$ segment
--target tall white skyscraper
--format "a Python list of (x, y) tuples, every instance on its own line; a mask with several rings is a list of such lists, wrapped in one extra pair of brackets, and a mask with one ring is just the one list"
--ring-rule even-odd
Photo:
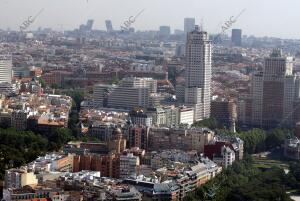
[(204, 31), (200, 31), (199, 26), (195, 26), (195, 29), (187, 34), (186, 51), (186, 57), (185, 80), (185, 104), (193, 106), (195, 109), (195, 121), (201, 120), (210, 117), (211, 97), (211, 80), (212, 48), (212, 44), (209, 38), (208, 33)]
[(0, 83), (5, 83), (3, 82), (10, 83), (11, 83), (12, 79), (12, 61), (11, 56), (4, 55), (0, 55)]
[(184, 33), (186, 34), (194, 30), (195, 26), (195, 18), (185, 18), (184, 21)]

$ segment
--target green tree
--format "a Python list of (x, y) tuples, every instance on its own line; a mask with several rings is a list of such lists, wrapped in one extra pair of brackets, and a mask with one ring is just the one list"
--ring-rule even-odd
[(44, 79), (41, 77), (39, 77), (38, 80), (40, 83), (42, 88), (45, 88), (46, 87), (46, 83)]
[(245, 132), (241, 132), (237, 134), (244, 142), (244, 149), (247, 153), (252, 154), (257, 152), (264, 151), (265, 149), (266, 132), (264, 130), (255, 128), (253, 129)]
[(194, 127), (206, 127), (213, 130), (217, 128), (220, 128), (220, 126), (216, 119), (214, 118), (210, 118), (206, 119), (196, 122), (191, 126)]
[(0, 124), (0, 128), (6, 129), (10, 127), (11, 123), (9, 119), (3, 119)]
[(285, 139), (287, 139), (290, 135), (291, 131), (286, 129), (282, 129), (276, 128), (278, 129), (274, 129), (268, 132), (266, 140), (266, 144), (267, 148), (274, 148), (283, 144), (284, 144)]
[(44, 154), (47, 150), (48, 140), (39, 135), (33, 133), (29, 131), (17, 131), (13, 128), (5, 129), (0, 128), (0, 179), (3, 179), (4, 170), (7, 168), (16, 167), (20, 166), (26, 163), (30, 162), (40, 155)]
[(71, 96), (74, 101), (76, 105), (77, 111), (80, 111), (81, 103), (84, 99), (84, 91), (78, 90), (74, 90), (72, 91), (68, 94), (67, 95)]
[(242, 161), (236, 162), (230, 167), (226, 169), (220, 174), (199, 188), (193, 193), (190, 194), (187, 200), (195, 200), (206, 201), (210, 200), (219, 201), (273, 201), (275, 200), (292, 201), (286, 193), (285, 186), (286, 176), (283, 170), (279, 168), (273, 168), (263, 171), (253, 166), (253, 160), (246, 155), (246, 160)]
[(58, 89), (59, 87), (59, 85), (55, 83), (53, 84), (51, 84), (51, 88), (54, 89)]
[(120, 81), (118, 77), (117, 76), (113, 76), (111, 82), (111, 84), (115, 84), (118, 85)]
[(294, 162), (290, 164), (290, 173), (294, 176), (296, 180), (300, 182), (300, 162)]
[(78, 110), (72, 110), (69, 116), (68, 124), (68, 128), (71, 130), (72, 134), (75, 138), (76, 138), (80, 137), (78, 135), (78, 126), (77, 126), (79, 122), (79, 115), (77, 111)]
[(58, 150), (62, 148), (62, 146), (69, 142), (70, 141), (74, 139), (74, 138), (70, 129), (66, 128), (58, 128), (50, 138), (50, 149)]

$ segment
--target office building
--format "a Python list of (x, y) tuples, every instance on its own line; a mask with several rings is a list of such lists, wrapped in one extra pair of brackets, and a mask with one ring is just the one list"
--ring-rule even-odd
[(196, 150), (197, 152), (202, 153), (204, 150), (204, 146), (213, 140), (214, 136), (214, 133), (208, 129), (200, 128), (185, 129), (183, 128), (175, 128), (151, 127), (149, 134), (149, 150), (154, 151), (164, 150), (172, 148), (173, 149), (188, 151)]
[(87, 21), (86, 28), (88, 31), (91, 31), (94, 23), (94, 20), (91, 20), (91, 19)]
[(300, 136), (300, 122), (297, 122), (295, 128), (295, 135), (299, 140)]
[(242, 30), (240, 29), (232, 29), (232, 33), (231, 38), (232, 44), (235, 46), (241, 46), (242, 44)]
[(194, 109), (192, 108), (183, 107), (179, 108), (179, 125), (182, 124), (192, 125), (194, 121)]
[(153, 119), (152, 115), (146, 114), (143, 110), (133, 111), (135, 110), (131, 111), (129, 115), (130, 115), (130, 120), (132, 124), (141, 126), (145, 126), (149, 127), (153, 125)]
[(269, 58), (265, 58), (265, 64), (263, 82), (263, 106), (262, 110), (263, 112), (262, 117), (264, 125), (275, 123), (274, 121), (281, 121), (285, 119), (288, 121), (292, 121), (292, 116), (288, 117), (293, 111), (293, 104), (295, 96), (295, 86), (296, 78), (293, 74), (293, 57), (284, 57), (281, 50), (273, 50), (273, 51)]
[(166, 117), (165, 110), (163, 108), (159, 107), (155, 108), (148, 108), (148, 110), (146, 112), (147, 115), (152, 116), (153, 124), (153, 125), (158, 126), (164, 126), (166, 123)]
[(171, 34), (171, 30), (170, 26), (160, 26), (159, 29), (159, 35), (162, 36), (169, 36)]
[(185, 54), (185, 44), (178, 44), (176, 45), (175, 56), (180, 57), (184, 56)]
[[(167, 106), (163, 108), (165, 112), (166, 119), (166, 123), (165, 123), (167, 127), (172, 127), (170, 128), (177, 127), (180, 123), (180, 109), (179, 107), (171, 106)], [(193, 122), (193, 117), (192, 120)], [(183, 112), (185, 112), (184, 110)], [(184, 114), (183, 116), (185, 116)]]
[(107, 122), (101, 122), (95, 121), (97, 122), (93, 122), (91, 126), (90, 124), (89, 130), (89, 132), (88, 130), (90, 136), (95, 138), (101, 141), (106, 142), (110, 140), (112, 136), (112, 134), (115, 128), (115, 124)]
[(90, 32), (92, 29), (94, 22), (94, 20), (90, 20), (92, 19), (88, 20), (86, 24), (82, 24), (79, 26), (79, 30), (82, 32)]
[(195, 108), (194, 120), (197, 121), (210, 117), (211, 101), (211, 80), (212, 48), (212, 44), (209, 38), (208, 33), (204, 31), (200, 31), (199, 26), (196, 26), (194, 31), (190, 32), (187, 36), (186, 49), (186, 58), (185, 81), (185, 105), (191, 106)]
[(38, 183), (38, 181), (35, 174), (32, 172), (28, 172), (26, 168), (21, 168), (19, 169), (14, 169), (6, 170), (5, 173), (5, 188), (19, 188), (23, 187), (27, 185), (37, 185)]
[(73, 156), (73, 172), (79, 172), (83, 170), (95, 171), (99, 171), (101, 172), (101, 176), (115, 178), (119, 178), (119, 172), (120, 160), (119, 156), (115, 154), (101, 155), (89, 154), (91, 155), (77, 155)]
[(185, 99), (185, 86), (182, 84), (177, 84), (175, 88), (175, 92), (176, 98), (178, 103), (184, 103)]
[(27, 128), (27, 121), (29, 114), (28, 112), (20, 110), (16, 111), (13, 111), (11, 117), (11, 126), (15, 128), (16, 130), (21, 131), (26, 130)]
[(108, 96), (111, 91), (112, 90), (114, 86), (113, 85), (109, 85), (99, 84), (94, 86), (93, 103), (94, 108), (100, 108), (105, 107), (107, 106)]
[(109, 33), (113, 32), (112, 20), (111, 22), (111, 20), (107, 20), (105, 21), (107, 32)]
[(128, 155), (121, 155), (120, 158), (120, 178), (124, 179), (129, 178), (136, 178), (138, 170), (139, 164), (140, 166), (140, 161), (138, 156), (135, 156), (131, 153), (126, 154)]
[(151, 78), (137, 78), (132, 77), (128, 78), (124, 78), (121, 82), (120, 85), (112, 89), (108, 97), (108, 107), (115, 108), (133, 109), (139, 107), (146, 108), (149, 106), (149, 102), (150, 94), (152, 93), (156, 93), (157, 91), (157, 81)]
[(184, 21), (184, 33), (186, 34), (192, 31), (193, 31), (193, 30), (195, 26), (195, 18), (185, 18)]
[(0, 83), (5, 83), (3, 82), (11, 84), (12, 78), (12, 60), (10, 56), (4, 55), (0, 55)]
[(129, 129), (128, 136), (128, 140), (129, 148), (137, 147), (141, 149), (148, 150), (148, 143), (149, 127), (143, 126), (131, 126)]
[(274, 127), (285, 124), (292, 124), (293, 120), (293, 104), (295, 100), (296, 92), (296, 81), (299, 80), (292, 72), (293, 68), (293, 57), (286, 57), (282, 55), (282, 51), (276, 48), (269, 57), (265, 59), (265, 64), (263, 73), (258, 73), (253, 76), (252, 83), (252, 96), (253, 100), (252, 105), (252, 124), (267, 127)]
[[(238, 120), (249, 120), (250, 124), (254, 126), (270, 128), (281, 126), (293, 126), (298, 120), (297, 109), (297, 105), (299, 105), (299, 84), (300, 80), (298, 75), (293, 74), (293, 57), (288, 57), (283, 55), (281, 49), (274, 49), (270, 56), (265, 59), (263, 71), (255, 73), (252, 77), (251, 85), (251, 101), (247, 102), (252, 105), (242, 107), (239, 104), (239, 114), (246, 114), (251, 116), (240, 118)], [(251, 113), (242, 110), (247, 110), (251, 109)], [(246, 124), (248, 122), (240, 122)]]
[(223, 124), (224, 126), (231, 127), (233, 123), (234, 122), (235, 122), (237, 118), (237, 114), (236, 103), (235, 104), (234, 100), (230, 100), (223, 98), (217, 98), (213, 100), (211, 104), (211, 117), (215, 118), (218, 122)]

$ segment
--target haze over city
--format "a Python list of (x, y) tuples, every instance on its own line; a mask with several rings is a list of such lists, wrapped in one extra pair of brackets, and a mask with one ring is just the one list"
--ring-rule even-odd
[(274, 0), (81, 0), (0, 0), (0, 201), (7, 201), (259, 201), (300, 201), (300, 29), (298, 25), (300, 0), (278, 1)]
[(231, 16), (237, 15), (241, 10), (246, 9), (246, 10), (235, 23), (233, 28), (237, 27), (243, 29), (243, 34), (259, 36), (271, 36), (283, 38), (300, 38), (300, 27), (296, 26), (300, 15), (299, 13), (300, 1), (294, 0), (278, 1), (280, 0), (249, 0), (245, 1), (237, 0), (214, 0), (210, 1), (198, 0), (134, 0), (127, 1), (121, 0), (19, 0), (0, 0), (0, 28), (5, 29), (10, 28), (14, 30), (18, 29), (21, 23), (29, 16), (34, 15), (40, 10), (44, 8), (43, 12), (31, 27), (31, 29), (36, 29), (39, 27), (49, 27), (55, 30), (68, 30), (73, 29), (89, 19), (95, 19), (94, 28), (105, 30), (105, 19), (111, 19), (115, 29), (118, 29), (129, 16), (133, 16), (143, 9), (146, 11), (135, 21), (134, 27), (138, 30), (157, 30), (160, 25), (170, 25), (172, 30), (177, 29), (183, 29), (183, 17), (195, 17), (198, 25), (203, 20), (205, 29), (211, 33), (216, 33), (220, 32), (222, 24)]

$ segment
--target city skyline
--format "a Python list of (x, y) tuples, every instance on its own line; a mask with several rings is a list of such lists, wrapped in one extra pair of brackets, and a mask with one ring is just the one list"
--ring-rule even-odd
[(292, 0), (280, 1), (196, 0), (109, 0), (0, 0), (0, 199), (7, 201), (145, 201), (195, 201), (235, 201), (278, 200), (285, 201), (300, 200), (300, 29), (295, 26), (300, 3)]
[[(38, 2), (31, 0), (24, 2), (17, 0), (2, 0), (0, 10), (0, 28), (5, 29), (9, 27), (13, 30), (18, 30), (21, 25), (29, 16), (33, 16), (40, 10), (44, 8), (44, 11), (27, 30), (34, 30), (40, 27), (49, 27), (55, 30), (71, 30), (77, 28), (89, 19), (95, 20), (94, 29), (98, 29), (105, 30), (105, 20), (111, 19), (115, 29), (120, 29), (120, 27), (127, 18), (135, 15), (142, 9), (146, 10), (140, 15), (133, 26), (138, 30), (158, 30), (159, 26), (166, 25), (171, 26), (172, 33), (176, 29), (183, 30), (185, 17), (195, 17), (197, 24), (204, 23), (204, 29), (210, 33), (220, 33), (222, 24), (232, 16), (236, 16), (241, 10), (247, 9), (239, 18), (232, 28), (239, 28), (243, 29), (243, 34), (247, 35), (264, 36), (271, 36), (283, 38), (300, 38), (300, 34), (298, 34), (298, 28), (294, 26), (298, 15), (296, 8), (300, 6), (300, 2), (290, 0), (288, 2), (275, 2), (268, 0), (259, 3), (258, 0), (242, 2), (235, 0), (230, 0), (225, 2), (218, 0), (209, 2), (190, 0), (186, 1), (174, 0), (167, 0), (163, 2), (156, 0), (152, 1), (140, 0), (133, 0), (125, 3), (119, 0), (115, 0), (107, 2), (91, 0), (87, 2), (83, 0), (65, 0), (61, 1), (55, 0), (45, 0)], [(72, 12), (66, 12), (66, 8), (71, 8)], [(168, 11), (168, 18), (164, 15)], [(277, 14), (282, 12), (282, 16)], [(229, 35), (229, 31), (225, 32)], [(272, 2), (272, 7), (269, 6)]]

